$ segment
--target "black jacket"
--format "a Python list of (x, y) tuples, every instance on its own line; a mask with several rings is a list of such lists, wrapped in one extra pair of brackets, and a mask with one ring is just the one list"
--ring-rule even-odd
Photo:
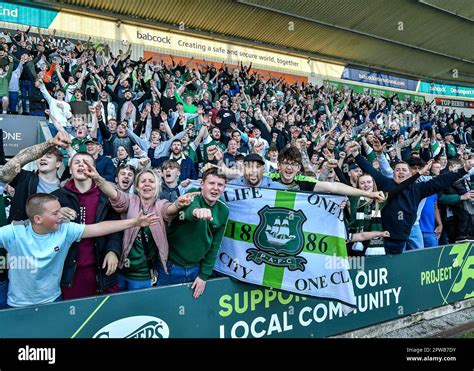
[[(389, 231), (391, 239), (400, 240), (406, 240), (409, 236), (413, 225), (416, 219), (418, 206), (421, 200), (426, 197), (440, 192), (465, 175), (467, 171), (460, 169), (456, 172), (449, 172), (438, 176), (427, 182), (413, 183), (405, 187), (399, 192), (400, 187), (393, 179), (383, 176), (379, 171), (375, 170), (369, 162), (364, 157), (359, 154), (355, 159), (358, 164), (364, 173), (370, 174), (374, 179), (377, 185), (378, 189), (389, 193), (390, 201), (382, 208), (382, 223), (383, 229)], [(396, 196), (390, 198), (390, 192), (397, 192)]]
[[(100, 294), (105, 289), (114, 285), (117, 281), (116, 272), (110, 276), (105, 275), (106, 269), (102, 269), (103, 260), (108, 252), (112, 251), (120, 258), (122, 251), (122, 233), (119, 232), (104, 236), (95, 238), (95, 248), (97, 267), (97, 279)], [(76, 269), (77, 265), (76, 261), (79, 243), (75, 242), (70, 248), (65, 262), (61, 282), (61, 287), (71, 287)], [(76, 211), (78, 217), (73, 221), (80, 224), (80, 205), (77, 196), (72, 192), (65, 188), (61, 188), (51, 193), (58, 197), (62, 207), (68, 207)], [(96, 214), (95, 223), (107, 220), (120, 220), (120, 216), (113, 210), (107, 197), (101, 192), (99, 199), (99, 203)]]
[(37, 189), (39, 182), (39, 176), (37, 172), (33, 172), (24, 170), (21, 170), (19, 174), (9, 183), (16, 190), (12, 201), (9, 216), (7, 220), (9, 224), (13, 221), (19, 221), (26, 220), (29, 218), (26, 214), (26, 202), (29, 196), (37, 193)]

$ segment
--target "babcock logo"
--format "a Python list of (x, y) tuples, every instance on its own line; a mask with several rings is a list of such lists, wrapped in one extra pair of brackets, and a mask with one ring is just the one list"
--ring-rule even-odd
[(167, 44), (171, 44), (171, 40), (169, 36), (165, 36), (153, 35), (148, 32), (144, 33), (139, 33), (141, 32), (137, 31), (137, 39), (153, 41), (155, 42)]
[(169, 327), (164, 321), (156, 317), (148, 316), (134, 316), (132, 317), (123, 318), (109, 324), (97, 331), (93, 338), (134, 338), (138, 339), (159, 338), (169, 338)]

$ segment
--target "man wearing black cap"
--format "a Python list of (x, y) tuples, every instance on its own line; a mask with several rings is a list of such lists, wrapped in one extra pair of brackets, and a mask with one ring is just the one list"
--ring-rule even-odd
[(348, 172), (350, 180), (351, 185), (356, 188), (358, 179), (362, 174), (363, 173), (362, 171), (358, 164), (356, 162), (352, 162), (349, 166), (348, 169), (349, 170)]
[(142, 87), (146, 88), (145, 93), (139, 98), (133, 100), (133, 94), (130, 90), (126, 89), (123, 90), (124, 94), (123, 98), (121, 98), (113, 91), (108, 87), (104, 88), (109, 94), (112, 100), (117, 103), (118, 107), (117, 111), (117, 115), (120, 121), (126, 120), (132, 122), (136, 120), (137, 114), (137, 110), (138, 106), (142, 104), (147, 99), (151, 98), (151, 89), (141, 78), (140, 82)]
[(248, 155), (244, 159), (244, 175), (228, 183), (228, 184), (233, 185), (240, 185), (253, 187), (257, 187), (279, 189), (287, 189), (283, 184), (274, 181), (268, 177), (264, 176), (265, 162), (261, 156), (253, 153)]

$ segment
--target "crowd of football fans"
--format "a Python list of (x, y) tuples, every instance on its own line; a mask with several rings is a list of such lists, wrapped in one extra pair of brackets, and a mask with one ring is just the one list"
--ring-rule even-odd
[[(13, 177), (3, 179), (5, 212), (2, 225), (29, 219), (33, 223), (39, 223), (28, 209), (29, 197), (37, 193), (55, 195), (61, 206), (61, 217), (86, 225), (105, 221), (131, 218), (152, 212), (164, 218), (158, 225), (141, 226), (94, 239), (88, 238), (74, 243), (62, 269), (61, 297), (65, 299), (180, 282), (193, 282), (196, 298), (204, 291), (205, 282), (211, 275), (216, 253), (224, 233), (228, 212), (220, 197), (226, 184), (310, 192), (331, 192), (350, 196), (344, 204), (348, 255), (395, 254), (474, 238), (473, 115), (468, 117), (454, 109), (437, 107), (433, 102), (418, 103), (391, 95), (355, 94), (351, 89), (286, 82), (283, 78), (265, 78), (251, 65), (228, 66), (224, 63), (197, 63), (191, 58), (171, 57), (172, 62), (132, 58), (131, 46), (115, 55), (105, 46), (91, 41), (58, 44), (54, 33), (31, 38), (29, 30), (0, 34), (0, 91), (3, 113), (42, 116), (48, 120), (52, 145), (36, 157), (37, 171), (18, 170)], [(21, 306), (53, 301), (59, 297), (36, 299), (33, 294), (23, 295), (10, 287), (8, 306)], [(203, 190), (191, 189), (192, 197), (184, 197), (196, 180), (202, 178)], [(189, 219), (189, 225), (174, 219), (181, 208)], [(8, 270), (4, 270), (1, 282), (6, 291)], [(170, 280), (177, 271), (182, 268), (186, 271), (176, 280)], [(44, 196), (38, 204), (55, 201)], [(195, 232), (201, 227), (206, 234)]]

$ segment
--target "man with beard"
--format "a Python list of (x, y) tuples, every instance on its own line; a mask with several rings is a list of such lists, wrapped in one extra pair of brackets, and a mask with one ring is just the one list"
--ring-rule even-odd
[[(69, 299), (78, 298), (96, 295), (105, 292), (118, 292), (117, 278), (115, 273), (122, 250), (122, 234), (118, 232), (103, 237), (82, 239), (79, 243), (75, 243), (71, 246), (65, 262), (61, 282), (63, 299)], [(71, 178), (64, 187), (52, 193), (58, 198), (62, 207), (67, 207), (75, 211), (70, 220), (76, 223), (83, 224), (92, 224), (107, 220), (120, 220), (120, 216), (113, 210), (108, 199), (91, 179), (84, 174), (86, 167), (85, 160), (91, 164), (95, 162), (94, 158), (87, 153), (77, 153), (71, 159), (70, 164)]]
[[(133, 123), (137, 117), (138, 108), (145, 100), (150, 99), (151, 95), (151, 89), (142, 81), (142, 86), (145, 85), (146, 89), (145, 93), (138, 99), (132, 99), (134, 94), (129, 90), (124, 90), (124, 96), (125, 97), (121, 98), (116, 94), (108, 87), (105, 88), (110, 95), (113, 101), (117, 103), (118, 107), (118, 119), (121, 121), (126, 120), (129, 116), (128, 122), (128, 126), (133, 129)], [(129, 124), (132, 123), (132, 125)]]
[(208, 160), (207, 148), (213, 146), (218, 146), (221, 151), (225, 151), (226, 147), (224, 143), (221, 140), (222, 135), (220, 129), (214, 126), (211, 130), (210, 136), (208, 136), (204, 139), (203, 144), (203, 150), (204, 164), (209, 161)]
[(287, 189), (284, 185), (278, 182), (274, 181), (270, 178), (264, 175), (265, 167), (265, 162), (261, 156), (257, 154), (248, 154), (244, 159), (244, 175), (229, 182), (228, 184), (233, 185), (240, 185), (244, 186), (257, 187), (279, 189)]
[(180, 167), (180, 173), (179, 180), (182, 181), (186, 179), (198, 179), (197, 175), (193, 161), (183, 153), (183, 147), (182, 143), (180, 139), (173, 139), (171, 146), (171, 151), (170, 156), (164, 156), (159, 158), (152, 166), (162, 166), (166, 160), (172, 160), (176, 162)]

